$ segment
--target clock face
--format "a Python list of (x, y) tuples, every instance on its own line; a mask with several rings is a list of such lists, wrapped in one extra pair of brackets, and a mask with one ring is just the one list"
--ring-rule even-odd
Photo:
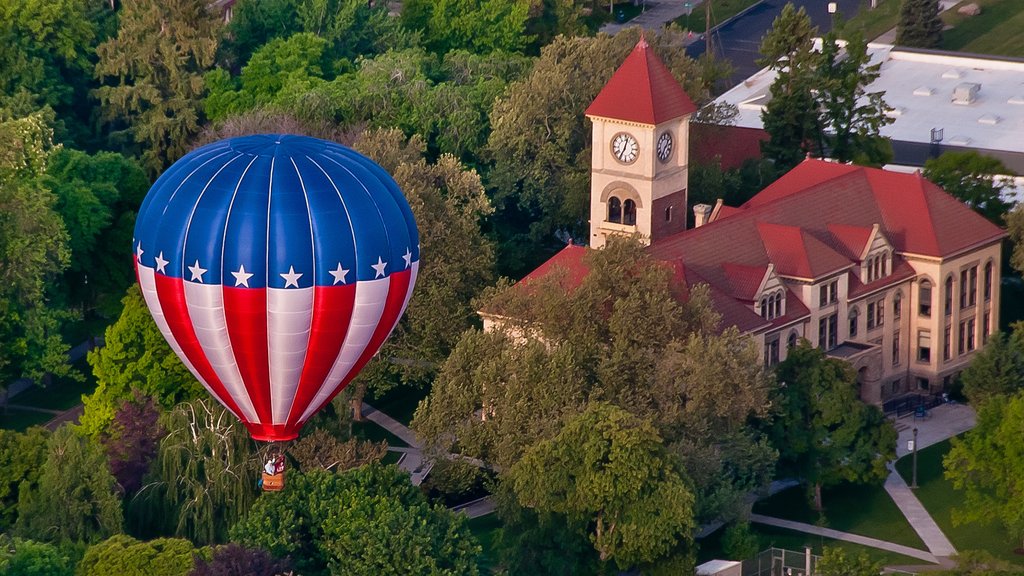
[(627, 133), (623, 132), (614, 136), (611, 143), (611, 147), (613, 154), (620, 162), (629, 164), (637, 160), (639, 147), (635, 138)]
[(656, 148), (657, 156), (662, 162), (667, 161), (670, 156), (671, 156), (673, 144), (671, 133), (666, 131), (667, 132), (662, 133), (657, 142)]

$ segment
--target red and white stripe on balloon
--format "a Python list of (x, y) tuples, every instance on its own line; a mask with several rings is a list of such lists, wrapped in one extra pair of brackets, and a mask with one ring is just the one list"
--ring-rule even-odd
[(344, 388), (376, 353), (393, 330), (410, 300), (419, 264), (418, 232), (408, 203), (391, 177), (372, 161), (341, 145), (307, 137), (284, 135), (256, 135), (219, 141), (191, 152), (168, 169), (153, 186), (140, 209), (133, 240), (138, 281), (150, 313), (171, 347), (210, 393), (245, 424), (255, 439), (273, 441), (292, 439), (307, 420)]

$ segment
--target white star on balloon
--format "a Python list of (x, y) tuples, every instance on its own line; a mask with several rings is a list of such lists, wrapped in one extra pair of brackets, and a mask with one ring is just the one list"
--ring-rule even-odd
[(170, 262), (163, 258), (162, 250), (158, 255), (155, 260), (156, 266), (156, 271), (162, 273), (166, 273), (165, 267)]
[(143, 249), (141, 247), (141, 242), (140, 242), (137, 247), (137, 258), (139, 263), (141, 264), (141, 260), (144, 253)]
[(333, 276), (334, 280), (333, 284), (337, 284), (339, 283), (346, 284), (346, 277), (349, 271), (343, 268), (340, 262), (339, 262), (336, 270), (329, 271), (329, 274)]
[(407, 251), (403, 257), (405, 261), (406, 268), (409, 268), (411, 266), (412, 254), (408, 247), (407, 246)]
[(188, 267), (188, 269), (191, 273), (191, 280), (194, 281), (198, 280), (201, 284), (203, 281), (202, 276), (207, 270), (200, 267), (198, 260), (196, 260), (193, 266)]
[(254, 274), (252, 273), (247, 273), (244, 268), (244, 265), (240, 265), (239, 271), (230, 273), (235, 277), (235, 287), (240, 285), (249, 288), (248, 281)]
[(287, 288), (291, 286), (298, 287), (298, 279), (304, 275), (301, 273), (296, 273), (293, 266), (289, 266), (289, 273), (281, 273), (280, 276), (286, 281), (285, 288)]
[(371, 265), (371, 268), (375, 270), (376, 273), (375, 278), (379, 278), (385, 276), (385, 269), (387, 265), (387, 261), (385, 263), (379, 255), (377, 264)]

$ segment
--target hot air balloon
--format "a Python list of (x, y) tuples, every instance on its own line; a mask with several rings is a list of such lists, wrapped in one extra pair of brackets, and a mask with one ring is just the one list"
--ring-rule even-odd
[(294, 439), (304, 423), (348, 384), (380, 348), (398, 322), (412, 294), (419, 262), (418, 234), (412, 213), (396, 182), (376, 163), (341, 145), (313, 138), (290, 135), (256, 135), (223, 140), (198, 148), (175, 163), (153, 185), (139, 211), (133, 241), (138, 282), (152, 316), (171, 347), (212, 396), (243, 422), (255, 440), (275, 442)]

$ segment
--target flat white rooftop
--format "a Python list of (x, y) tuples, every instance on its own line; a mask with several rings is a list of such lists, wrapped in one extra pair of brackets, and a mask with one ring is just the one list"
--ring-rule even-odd
[[(942, 145), (1017, 153), (1024, 153), (1024, 60), (914, 50), (895, 47), (889, 44), (870, 43), (867, 48), (873, 63), (882, 62), (879, 78), (867, 88), (869, 92), (884, 91), (884, 99), (893, 110), (890, 114), (894, 122), (880, 129), (883, 135), (895, 141), (928, 144), (932, 142), (933, 130), (941, 131)], [(772, 70), (764, 69), (715, 100), (736, 105), (739, 112), (735, 124), (743, 127), (762, 128), (761, 111), (770, 98), (769, 88), (776, 75)], [(973, 100), (966, 103), (954, 103), (954, 91), (968, 97), (975, 91)]]

